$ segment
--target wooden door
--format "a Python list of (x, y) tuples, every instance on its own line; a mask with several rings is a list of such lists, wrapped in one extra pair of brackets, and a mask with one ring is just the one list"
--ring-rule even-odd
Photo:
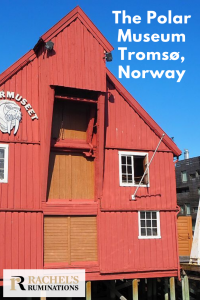
[(190, 216), (182, 216), (178, 217), (177, 225), (178, 231), (178, 238), (179, 252), (179, 256), (190, 256), (191, 249), (192, 245), (192, 217)]

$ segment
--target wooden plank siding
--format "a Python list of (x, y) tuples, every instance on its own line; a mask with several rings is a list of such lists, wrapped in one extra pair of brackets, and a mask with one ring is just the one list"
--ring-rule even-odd
[(97, 261), (97, 224), (96, 217), (85, 217), (79, 216), (81, 217), (71, 217), (71, 261)]
[(90, 216), (84, 217), (86, 216), (75, 217), (77, 216), (44, 216), (44, 263), (54, 263), (61, 262), (66, 263), (70, 265), (72, 262), (87, 261), (97, 261), (97, 226), (96, 217)]
[[(149, 168), (149, 187), (140, 187), (137, 193), (137, 201), (131, 201), (131, 195), (134, 194), (136, 187), (132, 186), (126, 186), (124, 187), (119, 185), (119, 157), (117, 149), (105, 149), (105, 156), (104, 179), (103, 191), (103, 195), (101, 203), (101, 209), (106, 210), (136, 210), (141, 209), (145, 210), (149, 209), (158, 210), (163, 209), (176, 210), (176, 204), (177, 206), (176, 198), (175, 167), (173, 161), (173, 154), (169, 152), (164, 152), (158, 151), (155, 156)], [(153, 155), (153, 151), (149, 151), (149, 161)], [(124, 151), (126, 151), (125, 147)]]
[(42, 212), (0, 212), (0, 278), (4, 277), (3, 276), (3, 269), (39, 269), (43, 268), (43, 235), (42, 231), (43, 225), (43, 216)]
[(190, 256), (191, 249), (192, 245), (192, 217), (190, 216), (179, 216), (177, 221), (178, 237), (179, 255), (180, 256)]
[(50, 155), (49, 171), (48, 194), (48, 199), (68, 199), (74, 200), (85, 199), (90, 200), (94, 199), (94, 158), (87, 158), (80, 154), (73, 153), (51, 152)]
[[(134, 109), (132, 109), (123, 96), (119, 92), (111, 81), (107, 79), (107, 89), (109, 93), (109, 96), (106, 102), (106, 148), (130, 149), (133, 150), (155, 150), (160, 138), (145, 122)], [(170, 149), (163, 143), (160, 144), (159, 151), (170, 151)]]
[(138, 212), (116, 212), (105, 212), (100, 214), (99, 227), (101, 228), (100, 235), (101, 244), (100, 259), (100, 273), (106, 273), (133, 272), (171, 270), (177, 270), (179, 262), (176, 248), (177, 244), (176, 229), (175, 225), (176, 221), (176, 212), (160, 212), (160, 222), (161, 238), (155, 239), (138, 239), (139, 232), (138, 225)]
[(69, 228), (68, 223), (68, 219), (67, 217), (57, 216), (54, 216), (50, 217), (45, 217), (44, 220), (44, 263), (53, 262), (68, 262), (69, 260), (69, 253), (68, 232)]

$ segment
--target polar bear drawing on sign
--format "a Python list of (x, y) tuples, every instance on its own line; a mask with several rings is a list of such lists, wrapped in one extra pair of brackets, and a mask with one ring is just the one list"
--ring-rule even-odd
[(19, 127), (19, 124), (22, 118), (21, 110), (19, 106), (15, 102), (7, 100), (0, 100), (0, 129), (3, 133), (7, 133), (10, 135), (11, 130), (14, 128), (14, 136), (17, 132)]

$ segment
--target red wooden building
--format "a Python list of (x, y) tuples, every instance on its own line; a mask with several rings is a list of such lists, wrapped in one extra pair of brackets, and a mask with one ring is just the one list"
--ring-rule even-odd
[[(144, 278), (177, 277), (179, 272), (176, 225), (177, 208), (175, 174), (173, 157), (177, 157), (182, 153), (169, 137), (165, 136), (133, 202), (131, 198), (162, 135), (163, 131), (139, 104), (125, 89), (106, 67), (105, 53), (114, 49), (80, 8), (78, 6), (42, 36), (34, 48), (26, 54), (7, 70), (0, 75), (0, 279), (2, 284), (3, 269), (18, 268), (68, 268), (77, 267), (86, 269), (86, 281)], [(54, 43), (52, 50), (48, 49), (51, 45), (50, 40)]]

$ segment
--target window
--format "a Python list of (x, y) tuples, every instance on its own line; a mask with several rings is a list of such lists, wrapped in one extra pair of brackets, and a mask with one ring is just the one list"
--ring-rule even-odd
[(194, 213), (197, 213), (198, 211), (198, 207), (194, 207), (193, 210)]
[(198, 195), (200, 195), (200, 187), (198, 187)]
[(186, 215), (190, 215), (191, 213), (191, 211), (190, 204), (185, 204), (185, 207)]
[(195, 174), (196, 172), (196, 178), (199, 178), (200, 176), (200, 170), (196, 170)]
[(186, 171), (182, 171), (181, 174), (182, 183), (183, 182), (187, 182), (187, 175)]
[(182, 205), (180, 205), (180, 214), (184, 214), (184, 206)]
[(188, 193), (189, 191), (189, 187), (180, 187), (176, 189), (177, 193)]
[(192, 173), (189, 175), (190, 179), (191, 180), (196, 178), (196, 173)]
[(8, 148), (9, 146), (4, 144), (0, 144), (0, 183), (7, 183), (8, 181)]
[[(134, 186), (138, 185), (146, 169), (148, 162), (148, 154), (146, 153), (134, 152), (124, 152), (120, 151), (119, 154), (119, 170), (120, 182), (120, 186)], [(144, 177), (141, 186), (149, 186), (149, 170)]]
[(138, 212), (139, 224), (139, 239), (144, 239), (161, 238), (160, 233), (160, 215), (158, 211), (140, 211)]

